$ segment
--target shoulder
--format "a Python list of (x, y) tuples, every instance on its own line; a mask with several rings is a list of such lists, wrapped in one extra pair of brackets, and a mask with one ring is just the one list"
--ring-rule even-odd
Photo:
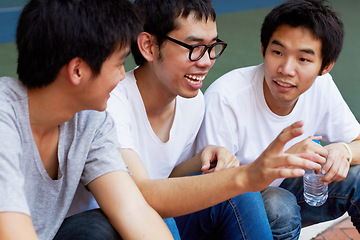
[(18, 79), (7, 77), (1, 77), (0, 80), (0, 101), (8, 101), (6, 102), (22, 100), (27, 97), (27, 89)]
[(27, 88), (17, 79), (6, 77), (0, 78), (0, 121), (8, 126), (12, 123), (19, 121), (23, 121), (24, 119), (28, 117)]
[(112, 118), (107, 111), (106, 111), (87, 110), (76, 113), (74, 116), (70, 121), (65, 124), (71, 127), (69, 129), (73, 129), (77, 132), (88, 135), (94, 135), (100, 132), (103, 132), (111, 130), (114, 128), (114, 123)]
[(335, 94), (339, 93), (339, 90), (336, 85), (332, 77), (328, 72), (327, 74), (320, 76), (318, 76), (315, 80), (313, 84), (307, 92), (307, 95), (311, 95), (319, 97), (321, 97), (319, 96), (327, 98), (330, 97), (335, 97), (335, 96), (331, 94)]
[(231, 71), (225, 74), (216, 80), (210, 86), (205, 93), (205, 97), (206, 103), (213, 97), (220, 99), (223, 101), (238, 101), (241, 99), (245, 99), (249, 97), (254, 95), (254, 91), (256, 91), (256, 84), (263, 79), (264, 75), (263, 70), (263, 65), (261, 65), (239, 68)]

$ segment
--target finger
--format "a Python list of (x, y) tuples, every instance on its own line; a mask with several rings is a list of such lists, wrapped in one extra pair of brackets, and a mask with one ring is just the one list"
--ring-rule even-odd
[(227, 160), (228, 159), (224, 156), (220, 154), (219, 154), (217, 158), (216, 165), (214, 165), (215, 169), (213, 170), (217, 171), (222, 169), (225, 168), (225, 163)]
[(341, 178), (340, 181), (344, 180), (347, 176), (348, 173), (350, 169), (350, 163), (349, 165), (347, 161), (347, 164), (344, 164), (342, 170), (341, 168), (340, 174)]
[(332, 164), (330, 168), (326, 173), (325, 176), (320, 180), (326, 182), (330, 182), (335, 181), (335, 180), (340, 168), (340, 161), (332, 161)]
[(211, 146), (206, 146), (203, 150), (200, 157), (202, 166), (201, 169), (203, 171), (208, 170), (211, 166), (211, 162), (215, 160), (216, 158), (216, 156), (213, 151)]
[(322, 139), (322, 136), (313, 136), (309, 138), (314, 139), (315, 139), (319, 141), (323, 140)]
[(321, 173), (323, 174), (327, 174), (325, 173), (329, 172), (332, 167), (334, 163), (335, 159), (333, 156), (333, 154), (329, 153), (326, 159), (326, 161), (322, 168)]
[(313, 169), (318, 170), (321, 168), (321, 164), (318, 163), (321, 162), (321, 161), (319, 156), (315, 154), (305, 153), (297, 155), (290, 154), (278, 159), (277, 168), (290, 167), (294, 168), (294, 169), (298, 168), (305, 169)]
[(204, 174), (205, 174), (214, 172), (215, 170), (213, 167), (212, 169), (206, 170), (201, 173)]
[(294, 178), (303, 176), (305, 174), (305, 170), (300, 168), (278, 168), (280, 169), (275, 169), (273, 174), (272, 174), (274, 179), (281, 178)]
[(209, 169), (210, 168), (210, 164), (208, 163), (206, 163), (202, 165), (201, 170), (201, 171), (205, 171)]
[(316, 171), (316, 172), (320, 172), (322, 165), (325, 163), (326, 159), (322, 157), (317, 154), (311, 153), (303, 153), (296, 156), (306, 160), (306, 169), (312, 169)]
[(303, 132), (303, 128), (302, 130), (303, 123), (302, 121), (298, 121), (283, 130), (271, 144), (270, 144), (268, 149), (274, 150), (278, 152), (282, 152), (284, 147), (287, 142), (294, 138), (300, 136)]
[(240, 166), (240, 161), (239, 163), (238, 159), (235, 158), (235, 159), (230, 162), (227, 166), (226, 168), (228, 168)]
[(343, 159), (343, 160), (339, 167), (338, 173), (334, 176), (333, 181), (339, 182), (340, 181), (344, 180), (346, 177), (349, 170), (349, 165), (346, 159)]
[(313, 136), (315, 137), (310, 137), (312, 141), (312, 143), (314, 147), (313, 151), (321, 156), (325, 158), (327, 158), (328, 154), (328, 150), (322, 146), (320, 142), (316, 143), (318, 142), (314, 141), (315, 140), (320, 141), (322, 138), (322, 136)]

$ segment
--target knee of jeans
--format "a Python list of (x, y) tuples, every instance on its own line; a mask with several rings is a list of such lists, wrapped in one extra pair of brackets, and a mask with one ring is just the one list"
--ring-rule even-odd
[(103, 212), (99, 209), (96, 209), (80, 213), (69, 217), (65, 219), (58, 232), (54, 240), (62, 239), (75, 240), (89, 240), (93, 239), (100, 240), (121, 240), (121, 237), (113, 227)]
[(270, 225), (277, 223), (278, 224), (289, 224), (293, 222), (297, 225), (301, 223), (300, 208), (297, 203), (295, 196), (290, 192), (282, 188), (276, 187), (269, 187), (261, 193), (262, 195), (267, 215)]
[(360, 169), (360, 165), (358, 165), (350, 167), (348, 174), (346, 178), (346, 180), (355, 184), (355, 186), (359, 185), (360, 181), (359, 182)]

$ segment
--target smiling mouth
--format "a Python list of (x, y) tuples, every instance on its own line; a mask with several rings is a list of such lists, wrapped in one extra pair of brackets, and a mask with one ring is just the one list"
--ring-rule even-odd
[(186, 80), (190, 83), (193, 84), (198, 84), (204, 80), (205, 76), (198, 77), (191, 75), (185, 75)]
[(294, 87), (294, 85), (287, 83), (282, 82), (274, 80), (274, 82), (281, 86), (282, 87), (291, 88), (289, 87)]

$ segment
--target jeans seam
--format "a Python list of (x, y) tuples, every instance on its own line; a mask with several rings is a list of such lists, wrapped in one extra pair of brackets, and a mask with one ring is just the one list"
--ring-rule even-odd
[(358, 213), (359, 215), (360, 213), (360, 208), (359, 207), (353, 199), (350, 199), (350, 203), (357, 209)]
[(241, 232), (244, 239), (248, 239), (246, 232), (246, 231), (243, 225), (241, 216), (239, 211), (233, 199), (229, 199), (228, 201), (233, 210), (235, 216), (239, 227), (240, 231)]

